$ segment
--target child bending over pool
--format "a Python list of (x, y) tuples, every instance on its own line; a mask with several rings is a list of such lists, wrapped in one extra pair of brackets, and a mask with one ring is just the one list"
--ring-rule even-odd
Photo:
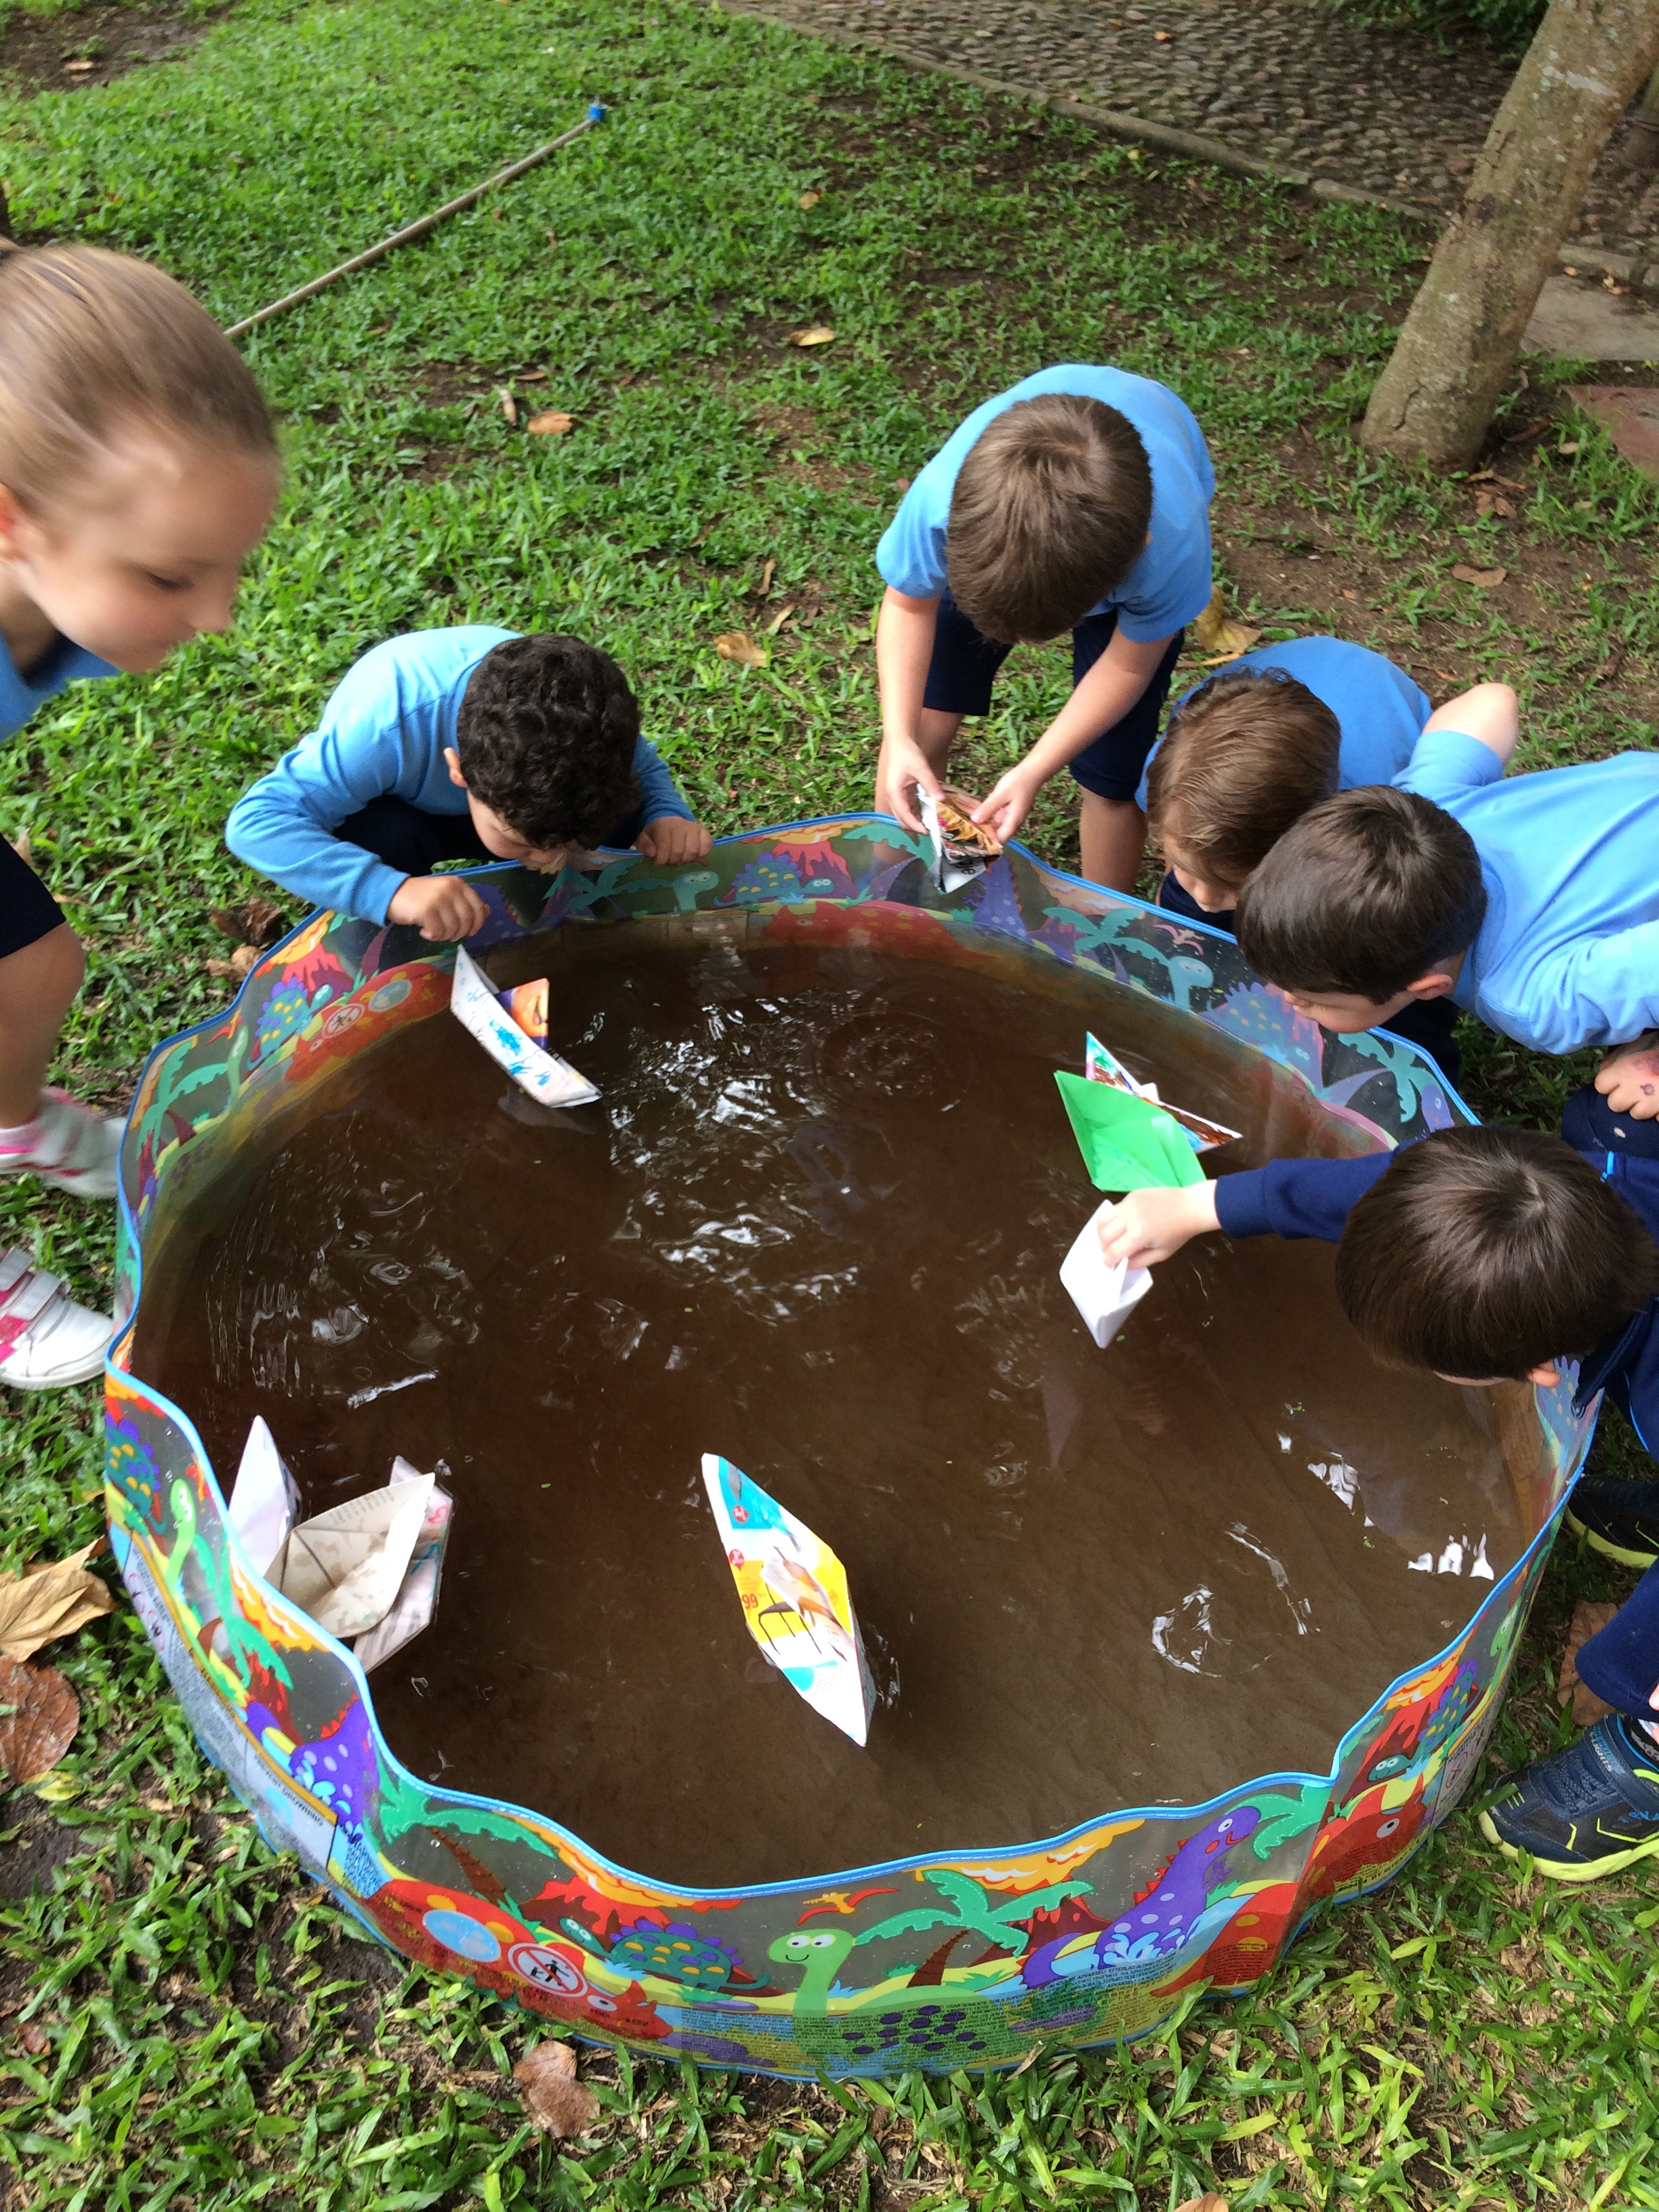
[[(179, 285), (146, 262), (79, 246), (25, 250), (0, 241), (0, 739), (13, 735), (71, 681), (152, 670), (195, 635), (228, 628), (242, 562), (267, 530), (280, 483), (273, 428), (251, 373), (211, 319)], [(0, 1176), (32, 1175), (84, 1198), (113, 1198), (121, 1124), (44, 1085), (63, 1024), (84, 977), (84, 951), (44, 881), (9, 843), (0, 838)], [(99, 1370), (113, 1322), (71, 1302), (60, 1279), (17, 1249), (0, 1254), (0, 1381), (20, 1389), (85, 1381)]]
[(950, 746), (964, 717), (989, 712), (994, 677), (1013, 645), (1072, 634), (1074, 691), (1026, 757), (1000, 779), (973, 817), (1005, 842), (1018, 832), (1043, 783), (1066, 766), (1083, 793), (1080, 832), (1083, 874), (1121, 890), (1133, 891), (1146, 832), (1136, 791), (1188, 623), (1205, 609), (1212, 591), (1208, 508), (1215, 481), (1200, 427), (1182, 401), (1159, 383), (1106, 366), (1071, 363), (1042, 371), (983, 404), (961, 424), (913, 483), (878, 547), (876, 563), (887, 587), (878, 623), (877, 654), (884, 731), (875, 803), (918, 832), (917, 791), (938, 792)]
[[(1650, 1449), (1659, 1425), (1659, 1124), (1619, 1114), (1588, 1085), (1567, 1101), (1561, 1138), (1493, 1126), (1441, 1130), (1395, 1151), (1344, 1160), (1291, 1158), (1185, 1188), (1133, 1193), (1103, 1218), (1099, 1235), (1107, 1260), (1148, 1267), (1169, 1257), (1193, 1236), (1218, 1230), (1233, 1238), (1266, 1234), (1335, 1243), (1337, 1297), (1360, 1338), (1382, 1363), (1477, 1387), (1508, 1378), (1554, 1386), (1565, 1360), (1577, 1360), (1576, 1412), (1605, 1390)], [(1481, 1830), (1510, 1857), (1523, 1850), (1553, 1879), (1582, 1882), (1659, 1854), (1659, 1481), (1579, 1481), (1566, 1520), (1598, 1550), (1646, 1571), (1632, 1597), (1576, 1656), (1579, 1677), (1614, 1711), (1565, 1750), (1503, 1781), (1480, 1815)]]
[(659, 866), (704, 858), (712, 845), (653, 747), (641, 736), (638, 705), (621, 669), (605, 652), (574, 637), (468, 626), (410, 633), (375, 647), (349, 670), (325, 704), (319, 726), (238, 801), (227, 823), (226, 842), (240, 860), (313, 904), (376, 921), (413, 925), (428, 942), (466, 938), (483, 925), (488, 911), (477, 890), (456, 875), (434, 872), (441, 862), (507, 860), (549, 872), (588, 846), (634, 847)]
[[(1388, 783), (1407, 769), (1425, 729), (1453, 729), (1474, 737), (1506, 764), (1518, 737), (1518, 703), (1507, 684), (1480, 684), (1431, 714), (1428, 698), (1406, 672), (1376, 652), (1331, 636), (1285, 641), (1248, 654), (1182, 698), (1150, 759), (1140, 792), (1152, 842), (1169, 865), (1158, 899), (1164, 908), (1231, 931), (1238, 893), (1278, 841), (1322, 799), (1360, 786)], [(1453, 1034), (1460, 1010), (1450, 999), (1413, 1003), (1390, 1018), (1389, 1027), (1430, 1053), (1455, 1085), (1460, 1060)]]

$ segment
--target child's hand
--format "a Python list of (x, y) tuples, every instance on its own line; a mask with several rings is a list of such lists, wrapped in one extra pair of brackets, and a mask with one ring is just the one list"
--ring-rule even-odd
[(1595, 1088), (1605, 1097), (1610, 1110), (1638, 1121), (1659, 1117), (1659, 1037), (1651, 1032), (1627, 1045), (1618, 1048), (1602, 1063), (1595, 1078)]
[(906, 830), (918, 836), (924, 832), (918, 797), (924, 790), (937, 799), (941, 790), (940, 777), (916, 744), (889, 738), (884, 742), (878, 763), (874, 801), (877, 811), (892, 814)]
[(1218, 1229), (1213, 1183), (1208, 1182), (1178, 1188), (1148, 1188), (1130, 1193), (1099, 1220), (1097, 1229), (1102, 1251), (1109, 1266), (1123, 1260), (1132, 1267), (1150, 1267), (1170, 1257), (1194, 1236)]
[(709, 830), (701, 823), (676, 816), (664, 816), (647, 824), (635, 841), (635, 848), (658, 866), (668, 866), (704, 859), (711, 849), (712, 839)]
[(1029, 814), (1045, 779), (1033, 774), (1024, 762), (1006, 772), (971, 815), (974, 822), (988, 829), (1000, 842), (1006, 843), (1015, 836)]
[(391, 922), (417, 927), (422, 938), (433, 943), (466, 939), (483, 926), (489, 914), (484, 901), (472, 887), (453, 874), (406, 878), (391, 900), (387, 911)]

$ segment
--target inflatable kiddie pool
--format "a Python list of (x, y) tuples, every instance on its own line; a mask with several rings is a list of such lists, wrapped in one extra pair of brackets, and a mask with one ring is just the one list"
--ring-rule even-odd
[[(292, 1850), (365, 1929), (415, 1961), (461, 1974), (582, 2036), (795, 2078), (1011, 2066), (1039, 2049), (1114, 2042), (1154, 2028), (1194, 1984), (1237, 1990), (1270, 1969), (1311, 1909), (1386, 1881), (1457, 1804), (1492, 1728), (1522, 1622), (1594, 1421), (1571, 1412), (1571, 1384), (1507, 1398), (1498, 1419), (1531, 1540), (1452, 1643), (1396, 1681), (1346, 1733), (1328, 1774), (1272, 1773), (1200, 1805), (1123, 1808), (1013, 1850), (936, 1855), (699, 1895), (612, 1863), (543, 1810), (464, 1794), (416, 1778), (388, 1749), (357, 1660), (251, 1570), (228, 1525), (222, 1486), (184, 1408), (131, 1372), (132, 1328), (147, 1242), (273, 1107), (397, 1026), (447, 1015), (454, 954), (392, 930), (319, 913), (263, 958), (227, 1012), (158, 1047), (142, 1079), (123, 1145), (118, 1334), (108, 1363), (106, 1480), (110, 1535), (127, 1589), (200, 1742), (276, 1848)], [(1232, 941), (1042, 866), (1018, 848), (952, 897), (931, 888), (919, 844), (884, 817), (852, 817), (754, 832), (720, 842), (704, 865), (661, 872), (633, 854), (548, 880), (509, 867), (472, 875), (491, 912), (474, 952), (585, 920), (696, 917), (763, 944), (804, 933), (940, 959), (1020, 952), (1101, 973), (1238, 1041), (1294, 1079), (1343, 1131), (1340, 1150), (1376, 1149), (1469, 1116), (1414, 1050), (1388, 1036), (1328, 1038), (1246, 970)], [(979, 1931), (988, 1944), (918, 1975), (915, 1937), (885, 1931), (897, 1881), (929, 1927)]]

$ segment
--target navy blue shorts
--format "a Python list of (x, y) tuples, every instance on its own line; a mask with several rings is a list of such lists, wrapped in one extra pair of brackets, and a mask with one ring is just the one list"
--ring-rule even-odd
[(1603, 1097), (1590, 1085), (1584, 1085), (1570, 1097), (1563, 1111), (1561, 1134), (1577, 1150), (1586, 1154), (1599, 1151), (1626, 1153), (1645, 1158), (1659, 1158), (1659, 1119), (1636, 1120), (1627, 1115), (1614, 1115)]
[[(1173, 636), (1161, 662), (1139, 699), (1121, 719), (1069, 763), (1072, 777), (1085, 789), (1109, 800), (1133, 799), (1158, 732), (1158, 726), (1184, 641), (1184, 630)], [(939, 712), (981, 717), (990, 711), (994, 677), (1013, 647), (983, 637), (946, 591), (940, 598), (923, 706)], [(1100, 658), (1117, 628), (1116, 612), (1087, 616), (1073, 631), (1073, 685), (1079, 684)]]
[[(1461, 1050), (1454, 1036), (1461, 1010), (1449, 997), (1413, 1003), (1382, 1025), (1392, 1034), (1413, 1044), (1438, 1067), (1448, 1084), (1455, 1090), (1461, 1076)], [(1231, 909), (1206, 912), (1189, 895), (1170, 870), (1160, 885), (1157, 902), (1161, 909), (1235, 934), (1235, 911)]]
[[(484, 846), (468, 811), (457, 814), (429, 812), (394, 794), (382, 794), (338, 825), (335, 836), (368, 852), (389, 866), (413, 878), (428, 875), (443, 861), (500, 864), (500, 857)], [(644, 826), (643, 808), (639, 808), (613, 828), (602, 842), (622, 850), (632, 845)]]
[(0, 836), (0, 958), (26, 949), (65, 923), (67, 919), (40, 877), (4, 838)]
[(1645, 1720), (1659, 1719), (1648, 1701), (1659, 1679), (1659, 1565), (1650, 1566), (1632, 1594), (1606, 1626), (1581, 1646), (1575, 1661), (1580, 1680), (1617, 1711)]

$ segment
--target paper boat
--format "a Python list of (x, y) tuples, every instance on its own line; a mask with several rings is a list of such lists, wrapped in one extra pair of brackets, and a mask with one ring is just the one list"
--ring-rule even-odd
[(764, 1656), (810, 1705), (862, 1747), (866, 1743), (875, 1694), (842, 1562), (819, 1538), (730, 1462), (712, 1453), (702, 1457), (702, 1476), (750, 1634)]
[(1203, 1172), (1184, 1133), (1161, 1104), (1060, 1069), (1054, 1076), (1091, 1181), (1099, 1189), (1120, 1193), (1144, 1188), (1182, 1187), (1203, 1181)]
[(1101, 1249), (1097, 1224), (1115, 1202), (1109, 1200), (1096, 1211), (1067, 1253), (1059, 1272), (1060, 1282), (1072, 1298), (1097, 1346), (1105, 1348), (1119, 1327), (1152, 1285), (1151, 1271), (1129, 1267), (1124, 1261), (1109, 1266)]
[[(533, 1098), (551, 1108), (588, 1103), (599, 1097), (599, 1091), (566, 1061), (546, 1048), (546, 986), (542, 983), (538, 1002), (534, 984), (514, 992), (497, 994), (464, 947), (458, 947), (450, 1009), (500, 1066)], [(532, 1016), (539, 1004), (540, 1035), (537, 1036), (521, 1024), (508, 1004), (522, 1000)]]
[(325, 1630), (344, 1639), (359, 1638), (356, 1653), (367, 1670), (384, 1661), (429, 1623), (435, 1606), (453, 1508), (449, 1495), (401, 1457), (394, 1461), (390, 1484), (304, 1522), (297, 1522), (298, 1491), (264, 1419), (257, 1417), (252, 1425), (228, 1503), (228, 1518), (257, 1570)]
[[(969, 823), (971, 836), (957, 836), (941, 821), (939, 801), (931, 792), (917, 791), (918, 807), (931, 848), (927, 874), (940, 895), (949, 895), (976, 879), (1000, 853), (1000, 847), (988, 833)], [(944, 795), (948, 806), (963, 821), (975, 802), (964, 794), (947, 789)]]
[(1085, 1078), (1159, 1105), (1181, 1127), (1194, 1152), (1200, 1153), (1238, 1139), (1242, 1133), (1184, 1109), (1169, 1104), (1159, 1098), (1157, 1084), (1140, 1084), (1127, 1069), (1093, 1034), (1085, 1033)]

